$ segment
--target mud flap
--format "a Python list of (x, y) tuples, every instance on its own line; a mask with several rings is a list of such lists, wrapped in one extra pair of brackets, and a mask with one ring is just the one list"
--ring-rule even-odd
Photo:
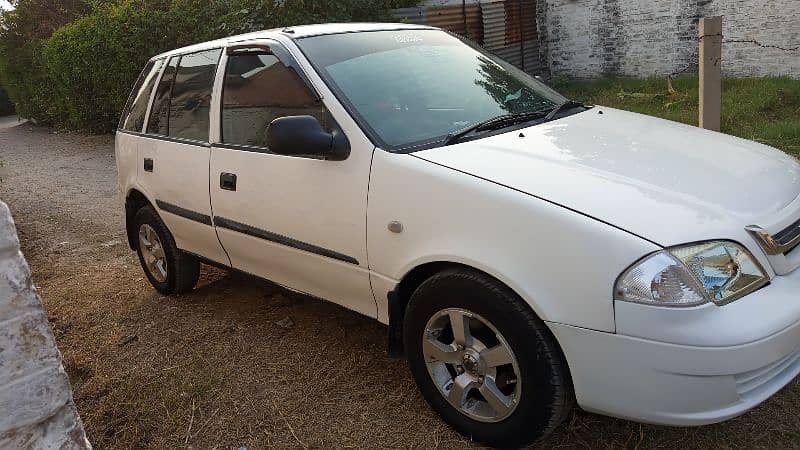
[(387, 350), (389, 358), (396, 359), (400, 359), (405, 357), (403, 341), (403, 319), (405, 311), (405, 306), (398, 298), (396, 291), (390, 291), (387, 296), (389, 311), (389, 318)]

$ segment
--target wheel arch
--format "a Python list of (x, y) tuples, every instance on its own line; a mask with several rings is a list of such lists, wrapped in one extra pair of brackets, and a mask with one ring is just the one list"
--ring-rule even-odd
[(531, 311), (538, 319), (545, 320), (535, 304), (523, 297), (517, 289), (502, 277), (487, 270), (465, 262), (457, 262), (449, 260), (437, 260), (422, 263), (415, 266), (406, 272), (394, 289), (388, 293), (389, 331), (388, 341), (389, 356), (394, 357), (400, 357), (404, 355), (403, 340), (403, 325), (405, 318), (405, 312), (414, 292), (423, 282), (439, 272), (449, 269), (459, 269), (475, 271), (493, 279), (505, 286), (519, 298)]
[(143, 192), (135, 188), (131, 188), (128, 192), (125, 199), (125, 225), (127, 238), (129, 246), (133, 250), (137, 250), (138, 246), (137, 233), (135, 229), (135, 222), (134, 218), (137, 211), (143, 207), (148, 206), (153, 207), (153, 204)]

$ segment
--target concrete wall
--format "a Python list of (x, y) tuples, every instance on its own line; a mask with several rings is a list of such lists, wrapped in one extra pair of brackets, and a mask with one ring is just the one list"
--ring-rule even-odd
[(551, 75), (575, 78), (589, 78), (607, 76), (621, 76), (644, 77), (669, 74), (689, 67), (690, 71), (696, 71), (697, 57), (697, 22), (700, 17), (723, 15), (723, 74), (735, 76), (785, 75), (800, 79), (800, 49), (793, 51), (762, 47), (756, 44), (730, 41), (755, 40), (763, 44), (789, 48), (800, 48), (800, 0), (539, 0), (537, 24), (539, 28), (541, 58), (548, 65)]
[(91, 448), (86, 438), (82, 424), (73, 403), (71, 388), (40, 300), (33, 287), (29, 268), (19, 249), (19, 242), (12, 218), (7, 206), (0, 200), (0, 449), (32, 448), (37, 449), (80, 449)]

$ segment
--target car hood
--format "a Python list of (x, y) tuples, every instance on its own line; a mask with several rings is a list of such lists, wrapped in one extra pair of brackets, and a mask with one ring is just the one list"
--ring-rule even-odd
[(547, 123), (468, 142), (416, 152), (417, 157), (515, 189), (585, 214), (665, 246), (705, 239), (718, 239), (730, 236), (731, 227), (741, 228), (769, 218), (792, 203), (800, 194), (800, 167), (795, 159), (776, 149), (750, 141), (678, 123), (605, 107), (595, 107), (584, 112)]

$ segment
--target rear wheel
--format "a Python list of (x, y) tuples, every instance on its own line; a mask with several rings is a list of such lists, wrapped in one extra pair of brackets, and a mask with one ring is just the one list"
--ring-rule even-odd
[(137, 233), (137, 251), (141, 265), (148, 279), (155, 289), (161, 293), (167, 295), (188, 292), (196, 285), (200, 272), (200, 264), (198, 260), (178, 249), (170, 232), (152, 207), (146, 206), (136, 212), (135, 221)]
[(497, 280), (475, 271), (458, 269), (443, 271), (424, 282), (414, 293), (406, 313), (404, 333), (410, 368), (426, 400), (456, 430), (477, 440), (500, 446), (523, 445), (545, 436), (561, 423), (572, 407), (573, 397), (568, 370), (560, 350), (546, 325), (511, 291)]

